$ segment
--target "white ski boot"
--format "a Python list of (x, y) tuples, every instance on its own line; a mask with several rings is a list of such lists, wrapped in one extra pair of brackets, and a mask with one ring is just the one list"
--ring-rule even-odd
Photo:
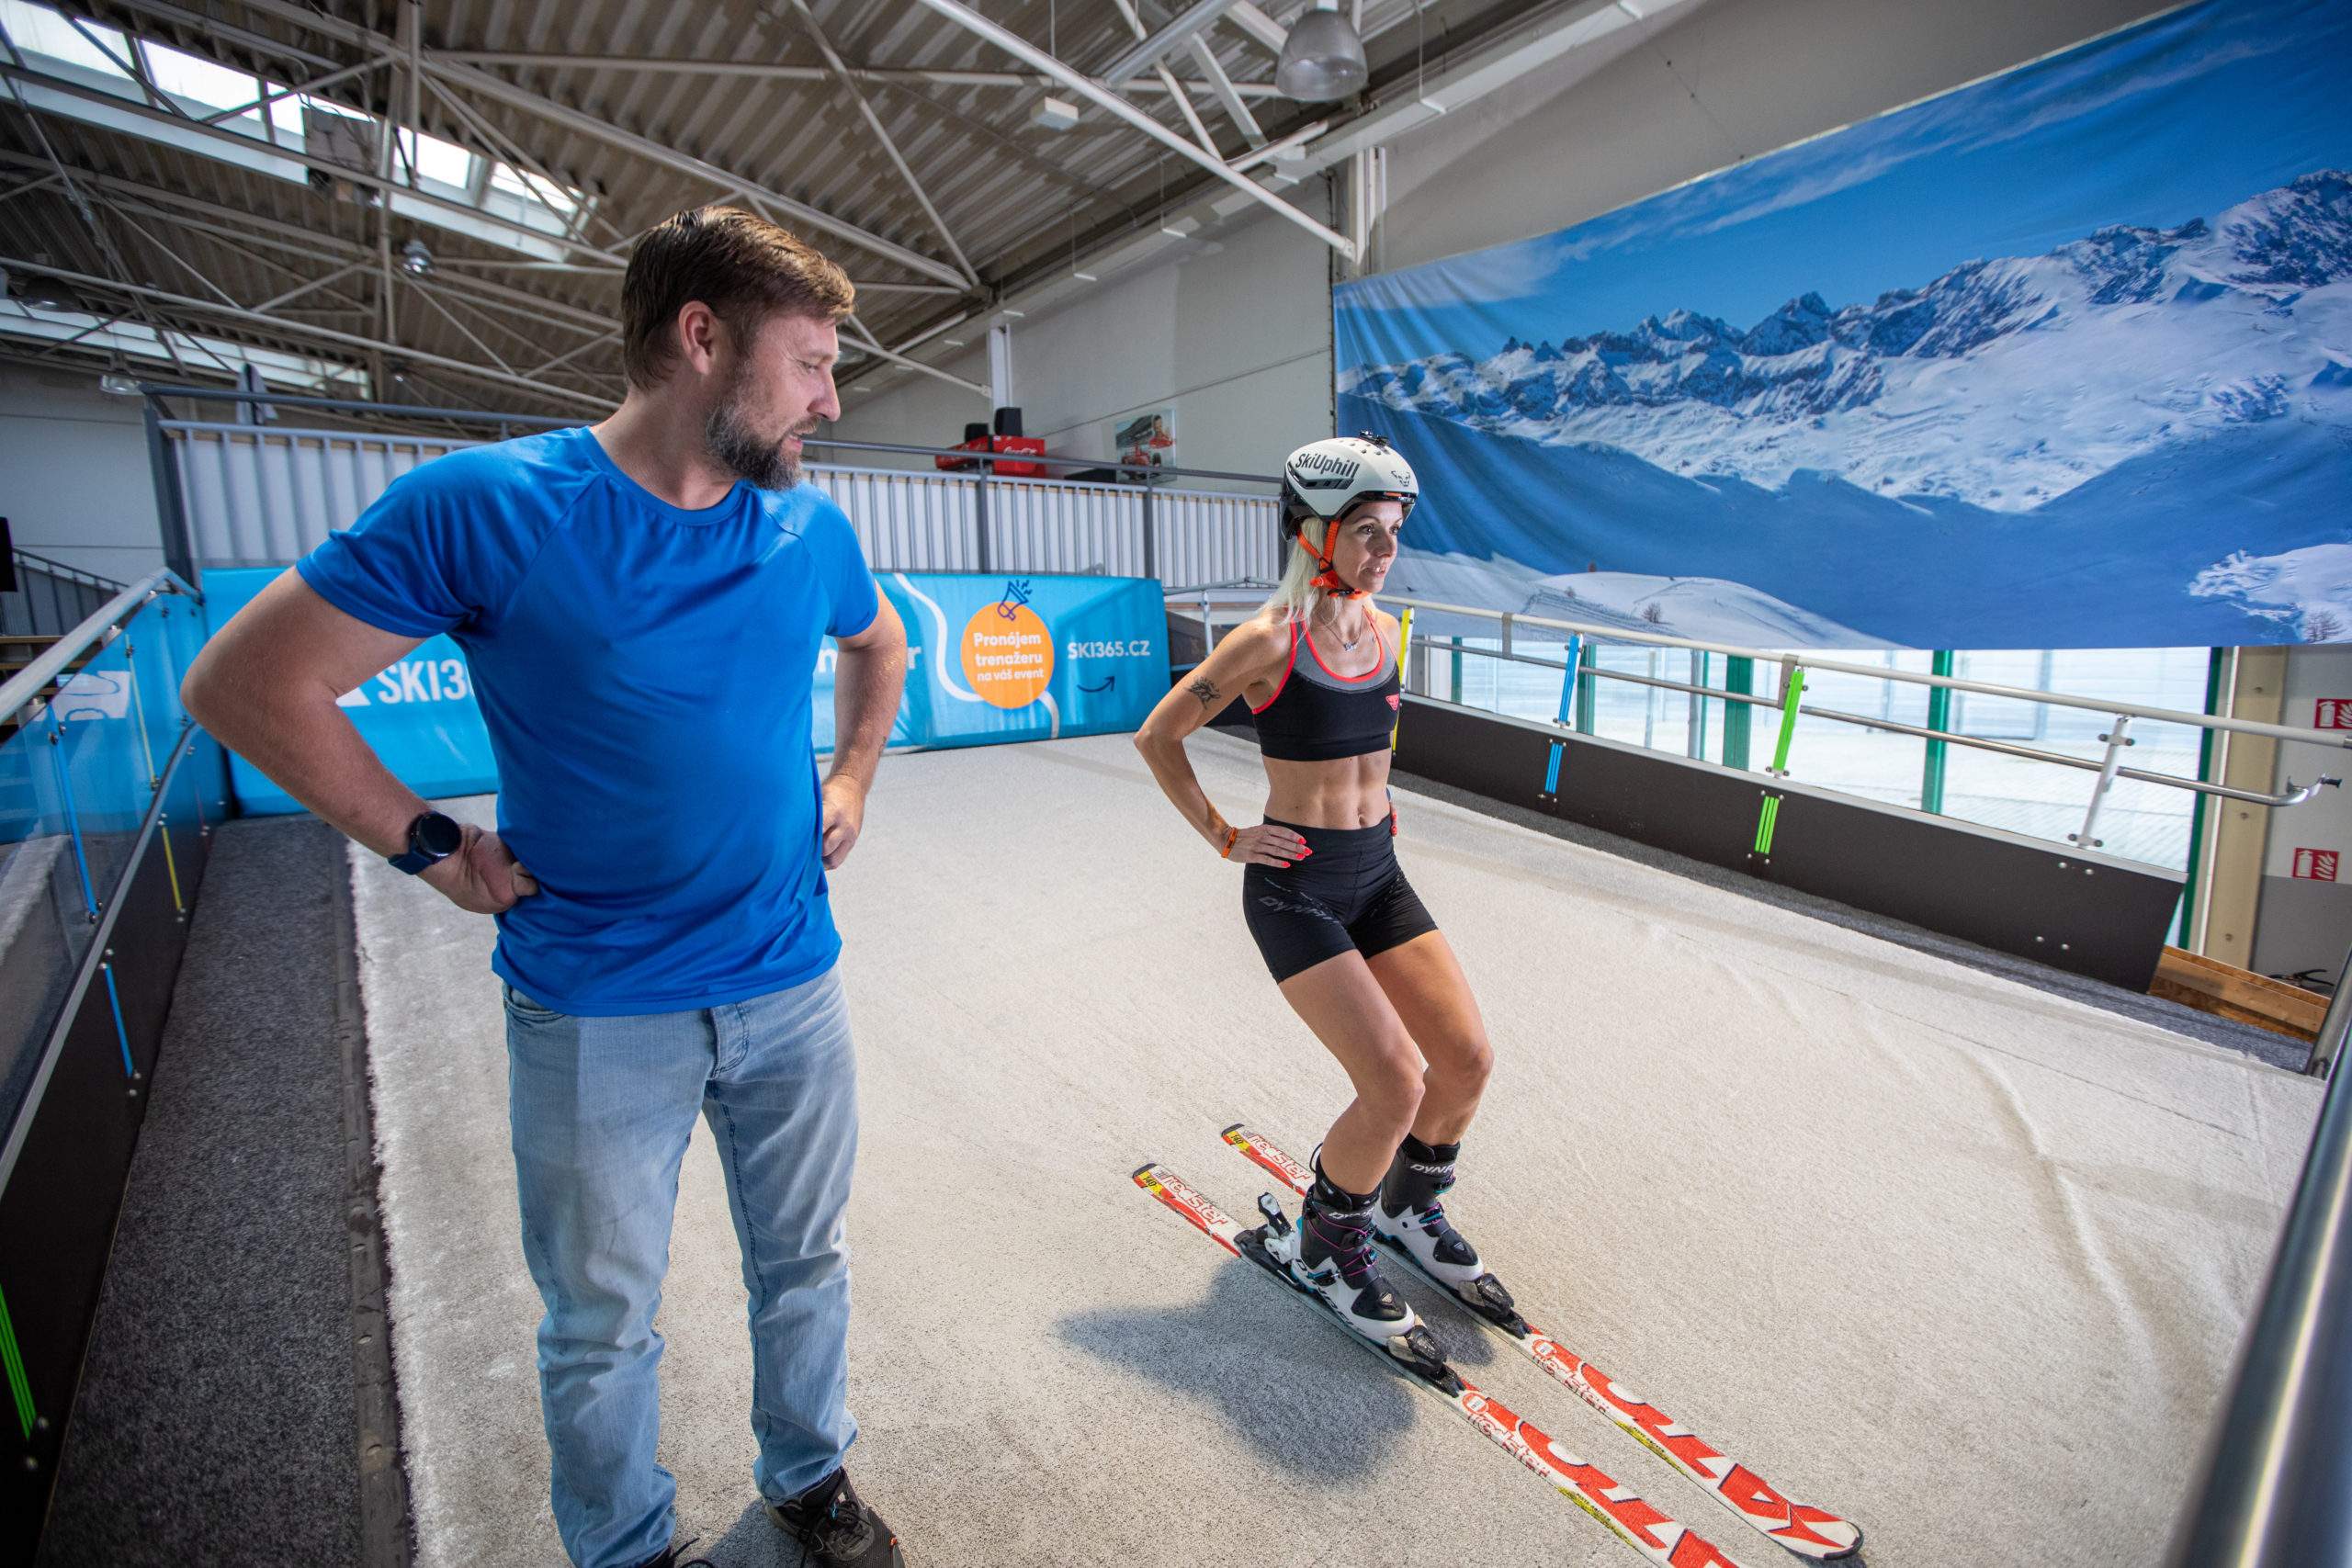
[(1475, 1248), (1453, 1227), (1444, 1213), (1442, 1197), (1453, 1185), (1458, 1144), (1432, 1145), (1408, 1135), (1401, 1145), (1381, 1187), (1373, 1223), (1381, 1237), (1407, 1253), (1421, 1270), (1483, 1315), (1508, 1325), (1517, 1316), (1510, 1293), (1485, 1267)]
[(1306, 1198), (1298, 1223), (1284, 1227), (1266, 1226), (1266, 1250), (1298, 1283), (1317, 1293), (1350, 1328), (1380, 1345), (1410, 1334), (1419, 1326), (1418, 1315), (1381, 1277), (1372, 1242), (1372, 1213), (1376, 1194), (1347, 1194), (1322, 1175), (1318, 1160), (1316, 1182)]

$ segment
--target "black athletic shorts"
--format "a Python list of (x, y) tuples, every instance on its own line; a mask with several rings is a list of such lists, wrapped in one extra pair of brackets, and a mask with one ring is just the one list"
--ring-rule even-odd
[(1290, 829), (1305, 840), (1312, 853), (1284, 868), (1251, 863), (1243, 868), (1243, 904), (1246, 922), (1277, 983), (1352, 948), (1368, 958), (1438, 928), (1396, 863), (1391, 819), (1363, 828), (1339, 829), (1269, 821)]

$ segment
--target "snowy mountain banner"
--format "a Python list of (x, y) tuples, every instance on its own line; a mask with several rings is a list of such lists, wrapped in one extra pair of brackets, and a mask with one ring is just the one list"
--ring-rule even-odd
[(2208, 0), (1927, 101), (1731, 168), (1563, 231), (1342, 286), (1335, 296), (1339, 429), (1385, 434), (1416, 465), (1423, 486), (1391, 592), (1774, 648), (2127, 648), (2352, 640), (2352, 4), (2345, 0)]

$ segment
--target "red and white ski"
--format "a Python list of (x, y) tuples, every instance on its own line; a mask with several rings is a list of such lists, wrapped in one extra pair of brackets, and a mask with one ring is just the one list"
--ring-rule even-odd
[[(1436, 1355), (1435, 1343), (1419, 1329), (1412, 1344), (1393, 1340), (1383, 1357), (1634, 1548), (1662, 1568), (1743, 1568), (1740, 1563), (1687, 1527), (1675, 1521), (1524, 1420), (1498, 1400), (1470, 1384)], [(1250, 1261), (1315, 1303), (1342, 1334), (1379, 1356), (1384, 1348), (1337, 1320), (1318, 1296), (1298, 1285), (1264, 1252), (1261, 1226), (1244, 1227), (1219, 1211), (1208, 1199), (1163, 1167), (1152, 1163), (1137, 1169), (1132, 1178), (1137, 1185), (1231, 1253)]]
[[(1474, 1310), (1480, 1323), (1512, 1343), (1591, 1406), (1775, 1543), (1819, 1561), (1843, 1558), (1858, 1551), (1862, 1538), (1860, 1527), (1832, 1513), (1791, 1500), (1751, 1470), (1726, 1456), (1514, 1312), (1517, 1328)], [(1314, 1173), (1243, 1123), (1225, 1129), (1224, 1140), (1302, 1197), (1312, 1185)], [(1403, 1248), (1392, 1248), (1396, 1255), (1419, 1267)]]

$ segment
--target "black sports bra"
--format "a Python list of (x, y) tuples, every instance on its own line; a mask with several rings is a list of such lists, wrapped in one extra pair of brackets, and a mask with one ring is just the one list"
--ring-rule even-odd
[[(1318, 761), (1364, 755), (1388, 747), (1401, 700), (1401, 685), (1395, 661), (1388, 659), (1376, 620), (1373, 627), (1381, 657), (1373, 669), (1357, 677), (1338, 676), (1324, 664), (1301, 620), (1290, 622), (1290, 660), (1272, 696), (1265, 705), (1252, 708), (1262, 754), (1281, 760)], [(1302, 644), (1309, 656), (1306, 661), (1298, 658)]]

